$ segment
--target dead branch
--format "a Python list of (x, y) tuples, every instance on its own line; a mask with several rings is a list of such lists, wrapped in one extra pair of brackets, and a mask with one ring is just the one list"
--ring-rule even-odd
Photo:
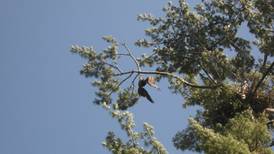
[(103, 62), (104, 64), (110, 66), (110, 67), (115, 69), (120, 73), (124, 72), (117, 66), (106, 62)]
[(127, 50), (128, 54), (134, 62), (135, 63), (138, 70), (138, 71), (142, 71), (141, 70), (140, 66), (137, 60), (133, 55), (131, 51), (127, 46), (125, 43), (120, 44)]
[[(122, 80), (117, 86), (118, 89), (126, 80), (127, 80), (134, 74), (132, 73), (130, 73), (127, 77)], [(108, 95), (109, 96), (115, 91), (111, 91)]]
[(270, 112), (274, 112), (274, 108), (266, 108), (265, 111)]

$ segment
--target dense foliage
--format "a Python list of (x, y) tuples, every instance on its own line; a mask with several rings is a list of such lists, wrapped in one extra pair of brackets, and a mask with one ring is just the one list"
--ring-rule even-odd
[[(88, 60), (81, 71), (84, 76), (93, 78), (93, 86), (97, 88), (95, 104), (103, 106), (120, 123), (121, 127), (127, 134), (129, 138), (128, 142), (124, 143), (113, 132), (109, 132), (103, 145), (113, 153), (118, 154), (137, 153), (167, 153), (164, 147), (154, 136), (153, 127), (145, 123), (143, 132), (134, 132), (134, 126), (133, 115), (127, 109), (134, 106), (142, 94), (138, 93), (136, 81), (142, 82), (145, 75), (160, 82), (162, 78), (167, 78), (169, 82), (169, 87), (171, 91), (183, 96), (185, 100), (183, 107), (198, 105), (203, 109), (197, 112), (195, 119), (189, 119), (189, 126), (185, 129), (176, 133), (173, 139), (174, 145), (177, 149), (209, 153), (244, 153), (273, 153), (271, 149), (272, 144), (272, 125), (274, 98), (274, 57), (274, 0), (213, 0), (203, 1), (192, 10), (184, 0), (179, 0), (178, 6), (168, 3), (163, 9), (165, 17), (156, 17), (150, 14), (140, 14), (137, 20), (149, 22), (152, 27), (145, 30), (147, 37), (136, 41), (136, 46), (152, 49), (150, 55), (145, 54), (136, 58), (126, 44), (119, 42), (111, 36), (106, 36), (102, 38), (111, 45), (101, 52), (97, 52), (91, 47), (72, 46), (71, 52), (79, 54)], [(126, 57), (137, 66), (126, 71), (119, 65), (121, 57)], [(240, 33), (241, 29), (248, 29), (250, 37), (245, 37)], [(143, 69), (150, 69), (149, 71)]]

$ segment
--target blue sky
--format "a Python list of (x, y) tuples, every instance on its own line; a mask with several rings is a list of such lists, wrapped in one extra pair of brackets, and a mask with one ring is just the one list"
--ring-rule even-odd
[[(0, 127), (0, 154), (7, 154), (102, 154), (109, 153), (100, 145), (108, 131), (112, 130), (119, 136), (125, 136), (116, 121), (110, 118), (106, 112), (92, 103), (94, 96), (94, 90), (90, 84), (90, 80), (80, 76), (79, 72), (84, 60), (69, 52), (70, 46), (76, 44), (89, 46), (94, 45), (96, 49), (102, 49), (107, 45), (100, 39), (104, 35), (112, 35), (131, 46), (134, 41), (145, 36), (143, 31), (148, 25), (137, 21), (136, 18), (139, 13), (150, 12), (157, 15), (161, 15), (161, 9), (168, 1), (150, 0), (140, 0), (136, 1), (120, 0), (111, 1), (103, 0), (0, 0), (0, 44), (1, 48), (0, 55)], [(195, 109), (191, 108), (187, 110), (182, 108), (183, 97), (170, 94), (166, 88), (166, 83), (160, 83), (162, 91), (152, 91), (151, 93), (155, 100), (156, 104), (150, 104), (143, 99), (131, 110), (136, 116), (137, 130), (140, 130), (143, 122), (148, 122), (155, 126), (156, 135), (165, 146), (171, 154), (182, 153), (174, 148), (171, 140), (176, 132), (183, 129), (187, 124), (187, 119), (189, 115), (194, 113)], [(143, 51), (133, 47), (135, 54), (139, 54)]]

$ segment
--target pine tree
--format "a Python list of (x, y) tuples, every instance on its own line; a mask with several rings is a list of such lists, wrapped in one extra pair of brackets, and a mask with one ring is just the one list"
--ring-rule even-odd
[[(126, 110), (134, 106), (141, 95), (153, 100), (145, 89), (146, 84), (156, 87), (156, 82), (160, 82), (164, 78), (168, 79), (170, 90), (175, 93), (185, 98), (184, 107), (195, 106), (201, 107), (194, 118), (190, 118), (188, 127), (181, 131), (177, 132), (173, 138), (174, 145), (177, 149), (216, 154), (216, 153), (241, 154), (256, 153), (260, 154), (273, 153), (271, 149), (273, 145), (272, 136), (274, 93), (274, 57), (274, 0), (204, 0), (192, 10), (184, 0), (179, 0), (178, 6), (169, 2), (163, 9), (165, 16), (161, 17), (156, 17), (150, 14), (140, 14), (137, 20), (149, 22), (151, 28), (145, 30), (146, 38), (135, 41), (135, 46), (151, 49), (150, 55), (145, 54), (137, 58), (125, 43), (121, 43), (111, 36), (106, 36), (102, 38), (111, 45), (101, 52), (96, 52), (92, 47), (72, 46), (71, 51), (78, 54), (87, 59), (87, 63), (82, 67), (81, 74), (93, 78), (93, 86), (97, 88), (96, 96), (94, 103), (103, 107), (120, 123), (121, 127), (127, 134), (129, 138), (125, 144), (113, 132), (109, 132), (103, 144), (110, 151), (115, 154), (148, 153), (167, 153), (163, 145), (155, 138), (153, 127), (145, 122), (143, 132), (135, 132), (133, 114)], [(121, 67), (119, 61), (123, 56), (137, 66), (125, 72)], [(238, 32), (243, 28), (248, 29), (253, 38), (248, 39)]]

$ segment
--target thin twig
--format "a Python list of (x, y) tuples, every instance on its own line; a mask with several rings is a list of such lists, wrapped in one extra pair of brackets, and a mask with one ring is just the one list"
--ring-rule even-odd
[(133, 71), (129, 71), (117, 74), (113, 74), (113, 76), (119, 76), (133, 73), (142, 74), (154, 74), (158, 75), (169, 76), (173, 78), (175, 78), (181, 82), (186, 85), (194, 88), (198, 88), (211, 89), (219, 87), (223, 84), (219, 83), (221, 84), (212, 85), (214, 86), (199, 85), (193, 84), (174, 74), (166, 72), (154, 71), (145, 71), (131, 70)]
[(210, 75), (202, 64), (203, 63), (199, 63), (202, 69), (211, 81), (216, 84), (216, 82), (211, 75)]
[[(131, 73), (117, 85), (118, 88), (127, 80), (135, 73)], [(115, 91), (111, 91), (108, 96), (109, 96)]]
[(135, 86), (135, 81), (139, 75), (140, 74), (136, 74), (133, 80), (132, 81), (131, 86), (130, 86), (132, 89), (132, 94), (134, 92)]
[(140, 71), (141, 71), (140, 65), (139, 64), (137, 60), (133, 55), (131, 51), (127, 46), (125, 43), (121, 43), (122, 45), (127, 51), (129, 55), (136, 65), (136, 66), (139, 72)]
[(133, 86), (135, 81), (136, 80), (139, 75), (140, 74), (137, 74), (132, 81)]
[(151, 54), (147, 57), (145, 57), (144, 60), (143, 58), (141, 62), (144, 62), (145, 60), (150, 58), (157, 54), (156, 52), (155, 52)]
[(104, 64), (109, 66), (115, 69), (120, 73), (124, 72), (117, 66), (106, 62), (103, 62)]
[(129, 56), (129, 54), (119, 53), (119, 54), (116, 55), (120, 56)]

